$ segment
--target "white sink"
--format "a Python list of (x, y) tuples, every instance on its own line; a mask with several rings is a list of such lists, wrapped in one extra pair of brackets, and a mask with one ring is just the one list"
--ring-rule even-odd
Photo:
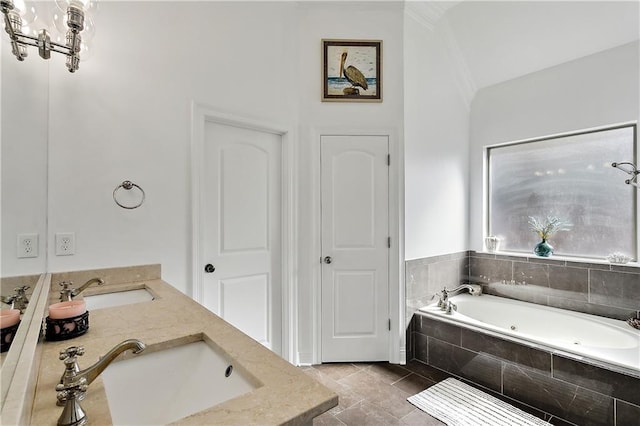
[(92, 295), (87, 295), (83, 296), (88, 311), (98, 309), (112, 307), (142, 302), (151, 301), (155, 298), (153, 296), (149, 291), (144, 288), (138, 289)]
[(233, 363), (228, 361), (223, 354), (219, 353), (203, 341), (199, 341), (152, 353), (144, 353), (125, 360), (113, 363), (104, 370), (102, 376), (113, 422), (117, 425), (167, 424), (249, 392), (257, 388), (237, 370), (233, 370)]

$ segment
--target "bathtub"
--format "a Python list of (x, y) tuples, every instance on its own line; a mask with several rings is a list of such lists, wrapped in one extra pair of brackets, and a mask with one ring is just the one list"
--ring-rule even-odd
[(448, 315), (434, 304), (419, 309), (419, 311), (447, 322), (485, 332), (525, 344), (535, 344), (563, 352), (572, 354), (580, 360), (594, 360), (631, 370), (637, 375), (640, 374), (640, 331), (629, 326), (626, 322), (592, 315), (488, 295), (474, 296), (467, 294), (460, 294), (449, 299), (457, 306), (457, 310)]

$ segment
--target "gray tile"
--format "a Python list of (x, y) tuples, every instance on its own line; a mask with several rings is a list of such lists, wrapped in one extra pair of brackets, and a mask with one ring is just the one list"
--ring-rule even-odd
[(550, 265), (524, 262), (513, 262), (513, 280), (519, 285), (534, 285), (540, 287), (549, 287), (549, 266)]
[(553, 307), (600, 316), (621, 320), (625, 320), (630, 317), (633, 316), (636, 311), (634, 309), (626, 308), (620, 308), (595, 304), (570, 299), (558, 298), (550, 296), (548, 299), (548, 305)]
[(432, 293), (440, 290), (445, 287), (450, 288), (454, 288), (458, 286), (460, 282), (460, 269), (458, 260), (448, 260), (429, 265), (429, 288)]
[(336, 418), (345, 424), (354, 426), (358, 425), (385, 426), (397, 425), (401, 424), (399, 419), (395, 417), (379, 406), (363, 401), (336, 415)]
[(410, 413), (406, 416), (401, 419), (401, 424), (408, 426), (446, 426), (446, 424), (431, 416), (425, 412), (419, 409), (416, 409)]
[(590, 303), (633, 309), (637, 309), (640, 304), (640, 275), (620, 272), (591, 270), (589, 286), (590, 292)]
[(325, 386), (334, 391), (338, 396), (338, 405), (327, 412), (331, 414), (336, 414), (366, 399), (366, 394), (362, 394), (355, 391), (350, 387), (337, 381), (330, 377), (320, 372), (315, 366), (304, 370), (305, 372)]
[(583, 426), (598, 425), (612, 425), (614, 420), (614, 402), (613, 398), (528, 370), (520, 368), (511, 364), (505, 364), (503, 372), (503, 393), (507, 396), (518, 400), (566, 420)]
[(616, 403), (616, 426), (627, 426), (636, 425), (639, 423), (640, 415), (640, 406), (630, 404), (617, 400)]
[(538, 304), (546, 305), (549, 289), (548, 287), (539, 287), (535, 285), (518, 285), (514, 283), (510, 284), (494, 283), (483, 286), (483, 291), (488, 294)]
[(356, 373), (362, 369), (362, 367), (359, 367), (353, 364), (339, 363), (328, 363), (326, 364), (315, 365), (314, 368), (321, 373), (335, 380), (339, 380), (352, 374)]
[(640, 405), (640, 379), (608, 370), (581, 362), (572, 360), (558, 355), (553, 355), (553, 377), (610, 396), (638, 405)]
[(589, 278), (588, 269), (584, 268), (549, 266), (549, 285), (552, 290), (550, 294), (556, 297), (560, 297), (584, 301), (587, 301), (589, 288), (588, 286)]
[(501, 390), (501, 361), (496, 358), (470, 351), (447, 343), (440, 340), (429, 338), (429, 356), (430, 364), (434, 366), (457, 376), (463, 377), (473, 382), (494, 390), (500, 392)]
[(384, 382), (388, 384), (392, 384), (410, 375), (412, 373), (406, 369), (402, 366), (395, 364), (381, 362), (377, 363), (374, 363), (365, 370), (375, 376)]
[(420, 361), (414, 360), (410, 360), (405, 366), (405, 368), (418, 375), (437, 383), (451, 376), (443, 371), (428, 365)]
[(424, 335), (437, 338), (439, 339), (453, 344), (460, 345), (461, 328), (438, 320), (432, 319), (425, 315), (419, 314), (419, 321), (416, 323), (417, 327), (416, 331)]
[(511, 261), (496, 259), (472, 257), (470, 261), (471, 278), (475, 282), (479, 282), (485, 284), (506, 281), (511, 281), (513, 278)]
[(428, 338), (426, 335), (419, 333), (413, 333), (412, 339), (413, 345), (413, 350), (414, 358), (411, 359), (416, 359), (425, 363), (428, 364)]
[(326, 412), (321, 415), (313, 419), (312, 426), (346, 426), (346, 425), (332, 414), (330, 412)]
[[(379, 407), (385, 410), (385, 412), (399, 419), (412, 411), (414, 407), (405, 400), (410, 395), (406, 392), (402, 390), (384, 382), (373, 374), (365, 370), (363, 370), (339, 381), (359, 394), (367, 394), (366, 401)], [(343, 417), (338, 417), (343, 421)]]
[(543, 374), (551, 375), (551, 357), (550, 353), (537, 349), (529, 347), (470, 330), (462, 329), (462, 347), (466, 348), (472, 351), (486, 353), (534, 369)]
[(411, 395), (417, 394), (422, 391), (436, 383), (431, 380), (414, 373), (411, 374), (392, 384), (397, 388), (401, 389)]

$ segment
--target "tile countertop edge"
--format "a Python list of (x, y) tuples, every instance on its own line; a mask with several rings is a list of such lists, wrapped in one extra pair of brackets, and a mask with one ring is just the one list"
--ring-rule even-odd
[[(293, 365), (242, 333), (226, 322), (164, 281), (158, 279), (130, 284), (134, 286), (143, 285), (152, 291), (157, 298), (153, 301), (90, 311), (90, 330), (83, 336), (60, 342), (44, 342), (31, 424), (54, 425), (62, 411), (62, 407), (57, 407), (55, 387), (64, 368), (58, 357), (59, 351), (69, 346), (78, 345), (85, 347), (86, 354), (78, 360), (81, 368), (86, 368), (120, 341), (130, 338), (138, 338), (150, 347), (155, 346), (159, 351), (163, 347), (188, 336), (201, 335), (203, 340), (211, 339), (215, 345), (231, 356), (238, 365), (260, 382), (262, 386), (252, 392), (186, 417), (172, 424), (196, 425), (211, 424), (259, 424), (298, 425), (310, 423), (312, 419), (339, 404), (337, 395)], [(89, 424), (112, 424), (102, 381), (100, 377), (90, 385), (82, 405), (89, 417)], [(131, 356), (124, 353), (121, 357)]]

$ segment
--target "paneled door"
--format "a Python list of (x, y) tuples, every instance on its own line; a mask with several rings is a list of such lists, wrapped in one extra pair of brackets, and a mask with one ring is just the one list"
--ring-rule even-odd
[(204, 266), (203, 304), (210, 310), (278, 354), (282, 354), (281, 216), (281, 161), (282, 141), (280, 135), (213, 122), (206, 122), (204, 132), (204, 163), (203, 180), (201, 184), (203, 212), (201, 222)]
[(389, 141), (387, 136), (321, 136), (321, 242), (322, 246), (321, 319), (321, 362), (372, 361), (389, 360), (389, 175), (388, 159)]

